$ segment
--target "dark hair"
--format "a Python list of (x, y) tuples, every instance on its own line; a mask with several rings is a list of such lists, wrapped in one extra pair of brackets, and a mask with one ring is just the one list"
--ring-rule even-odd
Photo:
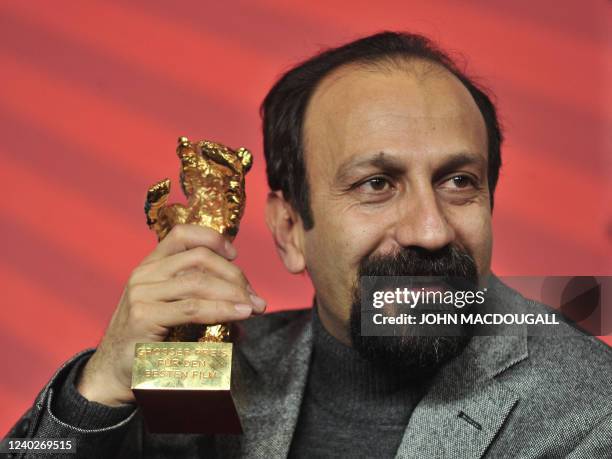
[(311, 229), (314, 224), (309, 198), (309, 190), (304, 159), (303, 138), (303, 123), (307, 105), (315, 89), (324, 77), (337, 68), (349, 64), (376, 64), (385, 61), (397, 61), (403, 59), (422, 59), (441, 65), (457, 77), (470, 92), (484, 119), (488, 138), (488, 183), (490, 191), (491, 207), (501, 165), (501, 145), (503, 138), (495, 107), (488, 95), (460, 70), (450, 57), (428, 38), (417, 34), (390, 32), (383, 32), (348, 43), (342, 46), (325, 50), (289, 70), (276, 82), (265, 98), (261, 106), (263, 126), (264, 150), (268, 183), (272, 191), (281, 190), (284, 197), (301, 216), (305, 229)]

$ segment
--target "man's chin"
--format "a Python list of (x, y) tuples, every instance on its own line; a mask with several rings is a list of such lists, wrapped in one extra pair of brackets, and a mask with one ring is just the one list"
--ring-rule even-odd
[(360, 332), (352, 327), (352, 339), (354, 349), (358, 351), (361, 356), (383, 370), (398, 372), (413, 380), (427, 379), (434, 375), (441, 366), (460, 354), (465, 348), (470, 340), (470, 336), (361, 336)]

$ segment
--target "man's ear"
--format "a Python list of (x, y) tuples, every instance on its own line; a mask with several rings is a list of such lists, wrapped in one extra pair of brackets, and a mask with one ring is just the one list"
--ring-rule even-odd
[(297, 213), (293, 208), (284, 198), (281, 191), (273, 191), (268, 194), (266, 209), (266, 223), (272, 234), (278, 252), (284, 264), (288, 271), (295, 274), (303, 272), (305, 269), (303, 227), (301, 219)]

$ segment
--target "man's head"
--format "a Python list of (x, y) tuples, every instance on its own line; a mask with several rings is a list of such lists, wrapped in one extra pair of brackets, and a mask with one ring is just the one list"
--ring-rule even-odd
[(493, 195), (499, 172), (501, 135), (494, 108), (488, 97), (455, 67), (451, 60), (424, 37), (404, 34), (382, 33), (324, 52), (289, 71), (277, 82), (263, 103), (264, 143), (269, 184), (272, 190), (267, 209), (267, 221), (286, 267), (292, 272), (308, 271), (314, 285), (321, 320), (329, 331), (344, 342), (357, 344), (350, 331), (351, 310), (360, 271), (374, 262), (392, 265), (398, 256), (409, 264), (388, 275), (422, 274), (431, 259), (443, 260), (452, 253), (471, 260), (477, 278), (489, 274), (492, 241), (491, 218)]

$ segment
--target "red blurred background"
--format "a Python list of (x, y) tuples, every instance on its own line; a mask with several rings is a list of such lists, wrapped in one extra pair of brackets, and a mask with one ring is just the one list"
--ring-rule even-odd
[(3, 2), (0, 7), (0, 176), (4, 189), (0, 205), (2, 307), (0, 311), (0, 407), (0, 432), (5, 432), (25, 409), (59, 364), (78, 350), (97, 344), (131, 271), (155, 245), (155, 237), (146, 227), (142, 206), (147, 186), (168, 175), (176, 182), (179, 167), (174, 151), (178, 135), (216, 139), (233, 146), (246, 146), (254, 152), (255, 165), (248, 178), (248, 207), (237, 242), (240, 265), (272, 310), (309, 306), (312, 292), (308, 279), (284, 273), (263, 220), (266, 186), (258, 106), (275, 79), (290, 66), (322, 48), (385, 29), (424, 32), (467, 62), (467, 69), (496, 94), (507, 138), (503, 154), (504, 165), (496, 197), (494, 271), (501, 275), (612, 275), (611, 154), (612, 5), (604, 1), (446, 1), (442, 2), (360, 1), (291, 2), (272, 0), (218, 2), (142, 0), (129, 2), (109, 1)]

